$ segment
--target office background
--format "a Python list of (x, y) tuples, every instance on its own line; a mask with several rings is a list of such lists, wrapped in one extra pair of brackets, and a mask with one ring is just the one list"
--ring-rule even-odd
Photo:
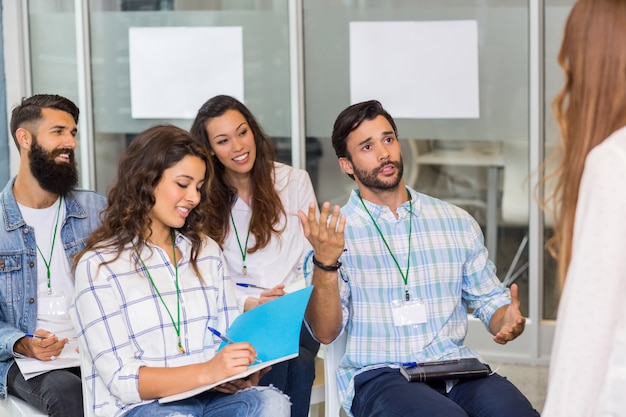
[[(550, 102), (564, 81), (556, 62), (564, 22), (574, 0), (398, 0), (382, 2), (375, 0), (32, 0), (2, 0), (4, 80), (0, 83), (1, 123), (7, 124), (6, 114), (25, 96), (37, 93), (58, 93), (74, 100), (82, 110), (79, 125), (79, 158), (82, 185), (104, 193), (114, 178), (119, 157), (135, 134), (156, 123), (167, 122), (189, 129), (192, 119), (132, 118), (129, 67), (129, 28), (136, 27), (242, 27), (245, 102), (275, 141), (280, 159), (310, 171), (319, 201), (343, 204), (354, 183), (339, 170), (329, 137), (336, 114), (350, 104), (350, 22), (410, 22), (472, 20), (478, 24), (479, 118), (397, 119), (405, 160), (405, 176), (413, 187), (463, 206), (480, 221), (500, 277), (520, 285), (523, 313), (529, 318), (525, 333), (516, 342), (505, 346), (495, 345), (480, 323), (471, 320), (468, 342), (487, 358), (524, 363), (548, 363), (559, 296), (555, 290), (554, 264), (543, 248), (551, 226), (532, 199), (540, 162), (558, 140)], [(18, 167), (17, 151), (6, 128), (0, 140), (0, 180), (3, 185)], [(372, 56), (371, 65), (394, 66), (397, 56)], [(194, 55), (176, 65), (194, 66)]]

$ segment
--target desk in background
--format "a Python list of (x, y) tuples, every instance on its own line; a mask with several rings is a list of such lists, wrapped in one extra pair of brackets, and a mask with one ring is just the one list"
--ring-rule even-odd
[(418, 150), (417, 139), (410, 139), (409, 144), (414, 162), (408, 174), (408, 184), (412, 187), (416, 186), (420, 165), (437, 165), (483, 167), (487, 168), (486, 222), (486, 233), (485, 240), (490, 259), (495, 263), (497, 250), (498, 213), (498, 195), (500, 170), (504, 167), (504, 160), (502, 150), (502, 144), (498, 142), (490, 142), (464, 143), (464, 147), (454, 148), (446, 148), (436, 149), (420, 154)]

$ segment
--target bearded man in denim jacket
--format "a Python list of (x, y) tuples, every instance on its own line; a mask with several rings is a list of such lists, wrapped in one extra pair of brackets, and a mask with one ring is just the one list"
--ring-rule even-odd
[(64, 356), (76, 335), (68, 314), (69, 303), (72, 298), (74, 287), (71, 269), (73, 256), (83, 248), (86, 238), (99, 224), (99, 214), (106, 204), (106, 199), (96, 192), (76, 189), (78, 174), (74, 156), (79, 110), (73, 102), (61, 96), (44, 94), (23, 99), (21, 104), (13, 109), (10, 125), (12, 135), (20, 154), (20, 164), (17, 176), (11, 179), (0, 194), (0, 398), (4, 399), (8, 394), (19, 397), (51, 416), (83, 416), (83, 410), (79, 362), (68, 368), (60, 365), (37, 376), (25, 380), (15, 358), (49, 362), (52, 368), (56, 359)]

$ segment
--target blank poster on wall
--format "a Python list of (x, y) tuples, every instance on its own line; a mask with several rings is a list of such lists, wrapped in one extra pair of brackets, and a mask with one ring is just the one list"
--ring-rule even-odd
[(477, 22), (473, 20), (452, 21), (424, 21), (350, 22), (350, 91), (352, 103), (373, 99), (378, 99), (395, 118), (479, 118), (479, 94), (478, 37)]
[(163, 119), (175, 118), (193, 119), (201, 105), (208, 99), (217, 94), (229, 94), (244, 102), (243, 36), (241, 27), (131, 27), (129, 31), (129, 51), (131, 106), (131, 116), (136, 119), (150, 118)]

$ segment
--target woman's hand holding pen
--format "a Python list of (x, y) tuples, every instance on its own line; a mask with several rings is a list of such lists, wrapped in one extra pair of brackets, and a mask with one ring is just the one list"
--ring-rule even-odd
[[(284, 290), (285, 286), (284, 284), (280, 284), (272, 288), (266, 288), (255, 286), (249, 284), (245, 284), (246, 287), (253, 287), (263, 289), (258, 298), (254, 297), (248, 297), (245, 302), (244, 311), (248, 311), (255, 307), (273, 300), (286, 294)], [(239, 283), (236, 285), (245, 286)]]
[[(208, 368), (205, 374), (211, 377), (212, 381), (205, 382), (208, 383), (227, 378), (238, 373), (246, 371), (249, 365), (253, 364), (256, 359), (256, 351), (250, 343), (246, 342), (236, 342), (225, 345), (207, 364)], [(236, 380), (237, 382), (226, 383), (214, 388), (218, 391), (228, 393), (232, 393), (244, 388), (236, 388), (241, 385), (252, 386), (242, 380)]]
[(272, 288), (262, 291), (260, 295), (258, 304), (260, 305), (273, 300), (286, 294), (284, 290), (285, 286), (284, 284), (280, 284)]

